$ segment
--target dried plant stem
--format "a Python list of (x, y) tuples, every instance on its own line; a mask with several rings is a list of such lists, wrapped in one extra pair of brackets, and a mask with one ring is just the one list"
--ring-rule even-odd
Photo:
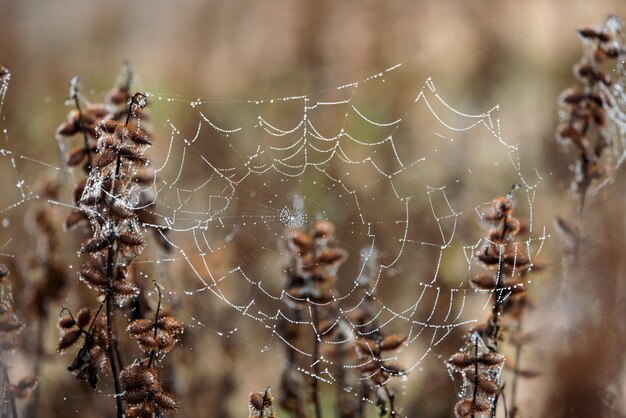
[[(154, 326), (154, 332), (153, 334), (155, 338), (156, 339), (158, 332), (157, 333), (158, 330), (157, 325), (159, 317), (162, 298), (162, 293), (159, 285), (155, 284), (158, 294), (158, 302), (156, 311), (155, 315)], [(153, 362), (156, 355), (156, 350), (152, 350), (150, 354), (149, 363), (148, 361), (147, 369), (151, 367)], [(269, 386), (268, 389), (269, 391)]]
[(314, 375), (311, 387), (312, 387), (312, 396), (315, 408), (315, 414), (316, 418), (322, 418), (321, 405), (318, 390), (318, 376), (320, 375), (319, 358), (320, 341), (317, 335), (317, 329), (319, 322), (317, 306), (313, 304), (311, 308), (312, 313), (312, 317), (314, 332), (313, 338), (314, 338), (313, 345), (313, 363)]
[(395, 405), (394, 407), (395, 394), (390, 391), (388, 387), (385, 384), (383, 387), (388, 399), (389, 403), (390, 414), (389, 415), (390, 417), (394, 417), (396, 416)]
[[(116, 347), (115, 333), (113, 328), (114, 314), (113, 300), (110, 293), (106, 297), (107, 335), (108, 333), (109, 345), (108, 350), (111, 363), (112, 375), (114, 383), (117, 415), (118, 418), (123, 418), (123, 407), (120, 395), (122, 393), (119, 378), (119, 372), (120, 370), (118, 362), (119, 360), (116, 354)], [(113, 288), (113, 270), (115, 259), (115, 254), (113, 245), (111, 242), (108, 247), (107, 264), (107, 276), (109, 283), (109, 288)]]
[(0, 367), (2, 367), (3, 372), (4, 376), (4, 380), (5, 392), (8, 397), (11, 410), (12, 414), (12, 418), (18, 418), (18, 414), (14, 395), (10, 391), (6, 391), (6, 389), (10, 384), (10, 378), (8, 372), (8, 367), (5, 360), (2, 352), (0, 350)]
[[(109, 354), (111, 361), (111, 366), (114, 383), (117, 415), (118, 418), (123, 418), (123, 405), (121, 395), (122, 391), (119, 379), (119, 372), (123, 367), (120, 363), (120, 356), (117, 347), (117, 343), (116, 334), (114, 330), (114, 310), (112, 292), (109, 292), (106, 297), (107, 331), (109, 342)], [(110, 235), (109, 239), (106, 274), (108, 279), (109, 289), (112, 290), (114, 277), (113, 278), (117, 254), (114, 248), (114, 237)], [(136, 93), (132, 98), (130, 103), (127, 117), (125, 123), (125, 127), (129, 123), (136, 100), (139, 96)], [(113, 186), (116, 178), (119, 176), (122, 163), (120, 152), (117, 156)], [(150, 363), (152, 363), (153, 357), (151, 354)]]
[[(522, 344), (518, 344), (516, 347), (513, 368), (513, 375), (511, 385), (511, 400), (510, 404), (511, 406), (512, 416), (515, 417), (517, 413), (517, 407), (516, 403), (519, 373), (520, 367), (521, 358)], [(521, 334), (522, 326), (522, 321), (520, 318), (517, 322), (516, 332), (519, 336)]]
[[(44, 333), (47, 317), (47, 313), (46, 316), (39, 316), (37, 325), (36, 346), (36, 358), (34, 368), (34, 374), (41, 376), (42, 362), (45, 354), (44, 343)], [(40, 395), (41, 388), (39, 384), (34, 390), (32, 396), (33, 396), (32, 400), (27, 409), (27, 416), (31, 418), (37, 418), (41, 396)]]
[[(107, 332), (109, 341), (109, 355), (111, 362), (111, 366), (115, 390), (116, 408), (118, 418), (123, 418), (123, 406), (121, 396), (121, 385), (119, 379), (119, 374), (121, 367), (117, 350), (116, 334), (114, 331), (114, 310), (112, 294), (110, 291), (106, 297)], [(109, 289), (113, 289), (114, 271), (116, 255), (113, 243), (113, 237), (109, 237), (109, 243), (108, 247), (106, 272), (108, 281)], [(121, 164), (120, 153), (118, 155), (115, 173), (115, 178), (118, 177)], [(129, 109), (129, 115), (131, 113)]]

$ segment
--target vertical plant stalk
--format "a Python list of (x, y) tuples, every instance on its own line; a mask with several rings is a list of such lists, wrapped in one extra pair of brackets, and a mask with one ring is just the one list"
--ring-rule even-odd
[[(47, 316), (43, 316), (39, 316), (37, 324), (36, 341), (36, 358), (34, 366), (34, 372), (37, 376), (41, 376), (42, 363), (45, 354), (44, 345), (44, 333)], [(27, 416), (31, 418), (36, 418), (38, 415), (41, 396), (41, 388), (38, 387), (34, 389), (32, 396), (33, 396), (32, 402), (28, 405)]]
[(322, 418), (321, 405), (319, 396), (319, 392), (318, 377), (320, 375), (319, 358), (319, 348), (320, 342), (317, 334), (317, 330), (319, 323), (318, 313), (317, 306), (313, 304), (311, 308), (312, 313), (312, 317), (314, 332), (313, 336), (314, 338), (313, 345), (314, 343), (313, 352), (313, 364), (314, 374), (311, 387), (312, 391), (312, 396), (314, 404), (315, 410), (315, 418)]
[[(111, 362), (112, 375), (114, 384), (117, 415), (118, 418), (123, 418), (123, 407), (121, 395), (121, 385), (119, 379), (120, 366), (119, 359), (116, 354), (116, 334), (114, 330), (114, 312), (113, 301), (111, 291), (106, 296), (107, 336), (108, 334), (109, 344), (108, 349)], [(108, 244), (107, 267), (107, 277), (109, 285), (109, 289), (113, 289), (113, 274), (115, 259), (115, 253), (112, 241)]]
[(4, 358), (2, 351), (0, 349), (0, 367), (2, 368), (4, 377), (4, 381), (5, 393), (7, 397), (8, 395), (9, 402), (11, 409), (12, 414), (12, 418), (18, 418), (18, 414), (14, 395), (9, 391), (5, 390), (11, 384), (10, 379), (8, 372), (8, 367)]
[(388, 399), (390, 412), (389, 415), (390, 417), (394, 417), (396, 416), (396, 412), (394, 404), (395, 397), (395, 393), (391, 392), (391, 390), (386, 385), (383, 386), (385, 392)]
[[(162, 294), (160, 286), (155, 282), (155, 286), (157, 290), (158, 294), (158, 302), (154, 322), (154, 330), (153, 335), (156, 341), (158, 333), (158, 328), (157, 326), (159, 318), (162, 299)], [(147, 369), (151, 367), (156, 355), (156, 350), (151, 350), (150, 357), (148, 362)]]
[[(512, 416), (515, 417), (517, 413), (517, 393), (519, 374), (521, 359), (522, 344), (517, 344), (516, 347), (514, 360), (513, 367), (513, 376), (511, 384), (511, 400), (510, 404), (511, 406)], [(516, 333), (520, 336), (522, 329), (522, 321), (520, 317), (517, 322)]]
[[(123, 404), (121, 396), (122, 392), (119, 376), (120, 371), (123, 367), (120, 361), (119, 352), (117, 348), (117, 334), (115, 331), (115, 309), (113, 305), (113, 300), (112, 293), (116, 260), (119, 247), (114, 246), (115, 239), (114, 235), (115, 228), (113, 228), (108, 239), (109, 242), (108, 247), (106, 272), (109, 289), (106, 300), (107, 333), (109, 341), (109, 353), (114, 384), (117, 415), (118, 418), (123, 418)], [(112, 190), (114, 190), (115, 181), (119, 175), (122, 163), (121, 155), (118, 151), (115, 170), (115, 175), (113, 179)], [(125, 124), (126, 127), (130, 120), (136, 100), (140, 94), (135, 94), (130, 101), (128, 113)]]

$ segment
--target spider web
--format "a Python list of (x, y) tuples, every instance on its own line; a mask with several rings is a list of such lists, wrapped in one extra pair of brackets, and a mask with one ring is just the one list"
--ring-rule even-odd
[[(524, 176), (517, 147), (502, 140), (496, 106), (480, 114), (463, 113), (446, 104), (430, 77), (411, 96), (397, 98), (403, 104), (381, 103), (378, 98), (398, 90), (392, 85), (403, 81), (399, 65), (360, 81), (317, 94), (231, 103), (191, 100), (151, 93), (151, 100), (187, 109), (179, 119), (168, 119), (169, 148), (156, 172), (155, 188), (161, 220), (172, 230), (171, 242), (180, 256), (161, 261), (173, 262), (184, 259), (194, 273), (198, 287), (185, 290), (186, 298), (204, 298), (226, 304), (240, 316), (236, 326), (219, 332), (245, 339), (251, 329), (265, 331), (257, 348), (264, 353), (288, 345), (310, 360), (310, 367), (299, 370), (329, 384), (335, 381), (331, 359), (321, 357), (322, 373), (314, 375), (313, 344), (295, 346), (280, 332), (279, 321), (285, 320), (309, 330), (325, 343), (311, 316), (311, 300), (303, 318), (290, 316), (285, 304), (291, 297), (285, 293), (280, 245), (288, 228), (308, 228), (314, 220), (326, 219), (336, 223), (338, 244), (348, 250), (351, 259), (340, 269), (336, 301), (340, 318), (351, 326), (352, 338), (366, 335), (365, 329), (352, 322), (350, 314), (372, 299), (375, 305), (376, 332), (407, 334), (407, 341), (398, 355), (409, 373), (421, 367), (423, 360), (456, 328), (476, 320), (466, 316), (466, 298), (475, 291), (462, 284), (474, 267), (473, 254), (482, 243), (475, 227), (484, 205), (515, 182), (522, 185), (523, 206), (531, 218), (530, 231), (533, 237), (532, 207), (540, 177), (537, 171)], [(547, 234), (540, 230), (537, 238), (525, 241), (529, 255), (538, 252)], [(495, 174), (507, 182), (488, 185)], [(481, 158), (467, 158), (462, 152), (478, 153)], [(360, 285), (365, 279), (373, 283), (368, 289)], [(223, 260), (217, 268), (214, 260)]]
[[(144, 256), (139, 263), (176, 268), (189, 279), (164, 284), (189, 324), (243, 344), (280, 359), (288, 345), (306, 360), (297, 370), (332, 385), (337, 379), (332, 357), (320, 356), (320, 374), (314, 372), (313, 344), (294, 346), (282, 333), (278, 323), (284, 320), (313, 334), (325, 345), (341, 344), (373, 332), (408, 336), (401, 349), (388, 358), (401, 360), (410, 377), (455, 329), (478, 321), (471, 297), (478, 293), (482, 310), (487, 311), (488, 292), (478, 292), (465, 284), (475, 268), (474, 253), (483, 243), (479, 226), (483, 209), (495, 195), (506, 193), (512, 184), (519, 184), (518, 208), (529, 220), (530, 238), (523, 243), (531, 256), (539, 253), (546, 237), (545, 228), (533, 225), (533, 207), (542, 176), (535, 170), (523, 171), (519, 147), (503, 140), (497, 106), (476, 114), (461, 112), (444, 101), (431, 78), (416, 80), (397, 65), (365, 79), (322, 92), (288, 97), (239, 101), (217, 101), (147, 92), (156, 113), (169, 116), (167, 120), (152, 119), (161, 142), (150, 150), (155, 177), (149, 189), (156, 204), (155, 213), (168, 232), (161, 232), (175, 250), (169, 256)], [(336, 291), (337, 320), (349, 325), (347, 340), (328, 342), (314, 325), (311, 300), (296, 319), (286, 307), (289, 298), (284, 289), (285, 252), (282, 243), (289, 228), (308, 228), (320, 218), (335, 223), (337, 243), (349, 253), (348, 261), (339, 269)], [(17, 194), (3, 205), (2, 214), (37, 197), (24, 183), (17, 162), (64, 171), (55, 164), (13, 154), (6, 128), (0, 163), (15, 176)], [(201, 316), (202, 304), (225, 306), (231, 317), (222, 327)], [(374, 304), (373, 319), (368, 328), (354, 322), (351, 315), (367, 303)], [(0, 98), (7, 92), (5, 83)]]

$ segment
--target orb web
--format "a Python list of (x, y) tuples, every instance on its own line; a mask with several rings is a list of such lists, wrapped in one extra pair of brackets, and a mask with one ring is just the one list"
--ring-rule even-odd
[[(474, 252), (482, 243), (479, 225), (482, 211), (494, 195), (506, 193), (511, 184), (519, 183), (518, 201), (530, 218), (529, 254), (536, 255), (547, 235), (532, 223), (532, 209), (541, 178), (536, 169), (524, 170), (517, 145), (508, 144), (501, 133), (497, 106), (475, 115), (456, 110), (441, 97), (431, 78), (416, 86), (413, 94), (390, 99), (404, 81), (398, 65), (366, 79), (323, 92), (301, 96), (223, 103), (149, 93), (150, 100), (185, 116), (166, 121), (169, 143), (155, 180), (159, 215), (171, 231), (168, 236), (178, 255), (166, 261), (185, 261), (195, 277), (195, 285), (183, 291), (186, 297), (226, 304), (237, 316), (236, 324), (219, 332), (250, 342), (254, 333), (258, 350), (280, 354), (287, 345), (307, 359), (313, 356), (311, 344), (294, 346), (277, 326), (283, 319), (318, 334), (309, 307), (296, 316), (289, 312), (284, 275), (286, 231), (296, 228), (308, 229), (316, 220), (330, 220), (337, 226), (337, 244), (349, 253), (348, 261), (339, 270), (335, 298), (337, 320), (350, 326), (346, 341), (373, 333), (372, 329), (352, 322), (351, 314), (367, 303), (374, 307), (375, 332), (405, 334), (408, 338), (396, 358), (405, 362), (409, 377), (452, 331), (478, 319), (468, 315), (466, 299), (476, 291), (463, 284), (474, 269)], [(313, 365), (298, 370), (330, 384), (336, 380), (330, 358), (321, 358), (323, 372), (315, 375)]]

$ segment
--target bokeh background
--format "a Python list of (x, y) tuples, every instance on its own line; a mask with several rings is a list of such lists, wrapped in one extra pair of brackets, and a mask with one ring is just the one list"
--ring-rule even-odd
[[(214, 103), (317, 93), (363, 78), (402, 62), (392, 84), (378, 100), (390, 104), (389, 116), (399, 111), (392, 108), (431, 76), (443, 98), (462, 112), (479, 113), (499, 104), (502, 132), (508, 143), (519, 144), (525, 169), (540, 171), (544, 180), (533, 208), (537, 225), (547, 225), (550, 238), (542, 256), (549, 267), (532, 291), (537, 303), (529, 327), (546, 336), (529, 355), (545, 375), (522, 384), (520, 407), (524, 416), (575, 416), (576, 407), (560, 414), (554, 403), (567, 404), (567, 397), (555, 389), (566, 370), (578, 367), (580, 358), (598, 362), (599, 378), (590, 386), (603, 392), (592, 399), (618, 407), (625, 389), (619, 384), (602, 389), (603, 383), (620, 382), (623, 365), (615, 353), (602, 365), (603, 350), (624, 340), (604, 338), (609, 331), (621, 336), (619, 298), (624, 271), (617, 248), (624, 239), (624, 176), (620, 171), (607, 192), (596, 197), (589, 216), (595, 231), (596, 252), (589, 255), (598, 270), (580, 277), (563, 277), (558, 238), (551, 227), (555, 215), (573, 217), (576, 200), (569, 193), (569, 158), (553, 139), (558, 120), (558, 94), (574, 82), (571, 67), (580, 57), (581, 45), (574, 31), (581, 25), (600, 23), (609, 12), (626, 17), (626, 3), (618, 0), (488, 1), (286, 1), (187, 1), (183, 2), (125, 1), (93, 2), (62, 0), (53, 2), (0, 0), (0, 63), (12, 72), (12, 81), (1, 112), (11, 143), (6, 145), (17, 158), (19, 177), (34, 190), (50, 175), (65, 183), (73, 178), (32, 160), (60, 167), (62, 158), (53, 133), (70, 108), (64, 105), (69, 78), (79, 74), (87, 97), (98, 98), (112, 86), (123, 60), (132, 60), (141, 88), (173, 98), (200, 98)], [(167, 358), (169, 383), (181, 398), (181, 416), (245, 416), (247, 393), (278, 384), (282, 353), (278, 347), (269, 357), (258, 354), (264, 340), (221, 338), (214, 330), (228, 327), (218, 321), (229, 321), (225, 305), (194, 298), (191, 307), (181, 305), (181, 312), (201, 316), (206, 328), (194, 327), (185, 334), (182, 348)], [(33, 198), (3, 212), (2, 257), (12, 267), (15, 301), (28, 322), (27, 335), (34, 342), (37, 320), (45, 331), (43, 351), (40, 416), (109, 416), (112, 404), (106, 385), (96, 396), (64, 370), (69, 359), (54, 354), (56, 313), (62, 305), (78, 306), (76, 300), (92, 298), (74, 279), (51, 305), (44, 320), (28, 310), (28, 287), (38, 278), (29, 276), (27, 267), (37, 240), (29, 224), (29, 210), (47, 203), (45, 198)], [(457, 391), (440, 359), (434, 359), (398, 388), (406, 416), (451, 417)], [(7, 158), (2, 163), (2, 208), (22, 200)], [(512, 179), (493, 171), (484, 181), (483, 195), (467, 204), (486, 201), (490, 195), (507, 191)], [(183, 290), (195, 280), (183, 266), (171, 266), (167, 272), (149, 262), (151, 275), (178, 282)], [(181, 107), (153, 107), (153, 125), (162, 127), (166, 118), (183, 121), (187, 115)], [(15, 370), (31, 370), (36, 349), (28, 346), (15, 357)], [(463, 344), (463, 329), (450, 335), (439, 352), (443, 359)], [(597, 349), (577, 358), (569, 336), (575, 332), (587, 335), (575, 344), (595, 344)], [(491, 159), (488, 148), (459, 149), (478, 165)], [(80, 237), (62, 235), (68, 259), (75, 263)], [(608, 276), (617, 292), (600, 292), (588, 281)], [(590, 397), (589, 390), (566, 385), (573, 398)], [(166, 142), (156, 143), (154, 154), (162, 158), (166, 152)], [(71, 187), (64, 187), (58, 200), (70, 202)], [(458, 234), (479, 238), (479, 225)], [(586, 314), (571, 315), (589, 311), (592, 332), (585, 333)], [(461, 272), (450, 261), (449, 276)], [(449, 279), (457, 284), (467, 278), (463, 276)], [(576, 291), (583, 282), (587, 296)], [(567, 382), (585, 378), (574, 373)], [(65, 209), (55, 206), (61, 219)], [(20, 406), (31, 414), (26, 401)]]

